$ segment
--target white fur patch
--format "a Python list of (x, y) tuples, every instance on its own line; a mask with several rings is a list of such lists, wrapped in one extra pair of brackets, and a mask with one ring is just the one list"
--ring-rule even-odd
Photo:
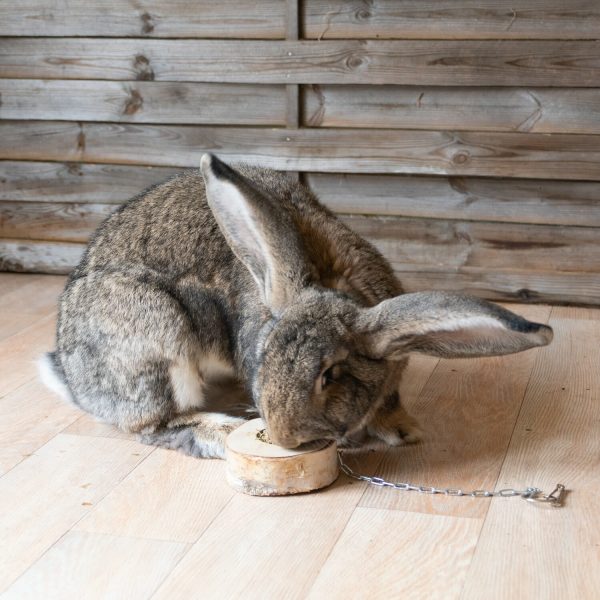
[(236, 417), (222, 413), (204, 413), (203, 420), (218, 426), (235, 425), (239, 425), (245, 422), (245, 419), (238, 417)]
[(66, 384), (59, 376), (56, 372), (54, 365), (48, 354), (43, 354), (37, 361), (38, 372), (40, 379), (45, 386), (69, 403), (74, 404), (71, 393)]
[(454, 331), (466, 329), (468, 330), (475, 329), (486, 329), (490, 328), (495, 329), (507, 329), (501, 322), (494, 318), (486, 316), (481, 316), (454, 317), (447, 318), (440, 322), (437, 322), (432, 329), (442, 331)]
[(232, 365), (228, 362), (215, 355), (205, 355), (200, 361), (200, 370), (202, 374), (202, 377), (205, 381), (216, 380), (232, 377), (235, 373)]
[(204, 400), (203, 381), (197, 367), (189, 362), (182, 361), (171, 365), (170, 372), (171, 383), (178, 412), (185, 412), (194, 409), (202, 408), (204, 404)]

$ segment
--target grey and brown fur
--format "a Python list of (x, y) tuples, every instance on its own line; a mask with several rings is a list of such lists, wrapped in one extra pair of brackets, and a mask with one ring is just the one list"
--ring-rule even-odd
[(399, 382), (411, 350), (446, 357), (503, 354), (549, 343), (552, 333), (547, 326), (531, 323), (504, 309), (478, 299), (443, 293), (404, 294), (388, 263), (376, 249), (336, 219), (308, 189), (275, 171), (241, 165), (233, 169), (212, 156), (204, 155), (200, 172), (185, 172), (137, 196), (108, 218), (95, 233), (79, 266), (71, 274), (60, 301), (56, 351), (46, 355), (42, 369), (48, 383), (82, 409), (127, 431), (139, 433), (145, 442), (178, 449), (193, 456), (223, 456), (224, 438), (242, 419), (205, 411), (205, 393), (209, 383), (231, 376), (243, 382), (273, 441), (289, 448), (317, 438), (332, 438), (347, 444), (370, 435), (392, 445), (418, 439), (418, 426), (400, 405)]

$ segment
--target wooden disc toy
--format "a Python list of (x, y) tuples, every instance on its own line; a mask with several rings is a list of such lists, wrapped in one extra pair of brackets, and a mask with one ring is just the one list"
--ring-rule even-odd
[(259, 418), (247, 422), (228, 435), (226, 442), (226, 474), (228, 483), (236, 490), (251, 495), (266, 496), (287, 495), (312, 491), (329, 485), (335, 481), (339, 473), (336, 444), (332, 441), (315, 441), (296, 449), (285, 449), (271, 443), (267, 438), (265, 422)]

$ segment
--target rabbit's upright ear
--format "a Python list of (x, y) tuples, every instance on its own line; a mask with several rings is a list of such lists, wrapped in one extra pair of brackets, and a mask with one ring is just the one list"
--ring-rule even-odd
[(531, 322), (497, 305), (469, 296), (439, 292), (424, 292), (402, 295), (382, 302), (374, 307), (364, 310), (357, 321), (358, 333), (365, 335), (365, 344), (374, 358), (398, 359), (409, 352), (418, 352), (446, 358), (454, 358), (503, 355), (522, 351), (530, 348), (549, 344), (553, 336), (552, 329), (545, 325)]
[(305, 284), (308, 277), (308, 270), (301, 238), (289, 214), (258, 189), (246, 178), (211, 154), (205, 154), (201, 160), (201, 169), (206, 187), (207, 201), (222, 232), (233, 252), (248, 269), (259, 287), (264, 302), (275, 314), (283, 309)]

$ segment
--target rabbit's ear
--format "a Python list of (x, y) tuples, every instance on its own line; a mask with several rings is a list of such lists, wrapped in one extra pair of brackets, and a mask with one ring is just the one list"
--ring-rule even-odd
[(207, 201), (222, 232), (233, 252), (248, 269), (259, 287), (264, 303), (275, 313), (281, 311), (307, 282), (308, 274), (302, 242), (289, 214), (263, 193), (256, 189), (252, 182), (211, 154), (204, 154), (201, 160), (201, 169), (206, 187)]
[(446, 358), (454, 358), (503, 355), (522, 351), (533, 347), (547, 345), (553, 338), (552, 329), (545, 325), (531, 322), (497, 305), (469, 296), (439, 292), (423, 292), (402, 295), (382, 302), (374, 307), (364, 310), (358, 319), (357, 330), (365, 336), (366, 345), (370, 354), (376, 358), (399, 359), (408, 352), (418, 352)]

